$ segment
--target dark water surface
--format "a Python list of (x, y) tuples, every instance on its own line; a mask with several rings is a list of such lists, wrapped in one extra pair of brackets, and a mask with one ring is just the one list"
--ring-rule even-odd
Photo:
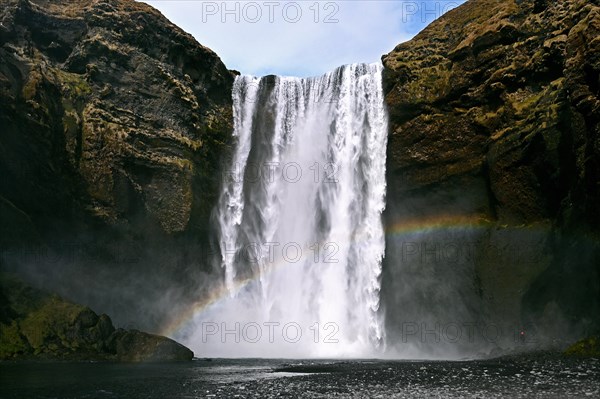
[(94, 363), (0, 363), (0, 398), (162, 398), (272, 398), (279, 397), (302, 398), (409, 398), (454, 398), (458, 397), (479, 398), (503, 397), (510, 398), (600, 398), (600, 359), (569, 359), (558, 356), (521, 356), (491, 360), (449, 362), (445, 361), (412, 361), (358, 360), (354, 361), (229, 359), (201, 360), (178, 364), (147, 364), (143, 365)]

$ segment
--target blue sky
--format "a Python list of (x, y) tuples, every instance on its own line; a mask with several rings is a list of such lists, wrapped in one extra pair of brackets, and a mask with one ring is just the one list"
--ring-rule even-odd
[(243, 73), (260, 76), (270, 74), (306, 77), (322, 74), (344, 64), (359, 62), (376, 62), (398, 44), (411, 38), (428, 24), (448, 10), (462, 4), (465, 0), (417, 0), (413, 1), (395, 0), (349, 0), (327, 1), (309, 0), (293, 1), (263, 0), (255, 1), (217, 0), (213, 1), (197, 0), (148, 0), (144, 1), (158, 9), (174, 23), (193, 35), (199, 42), (215, 51), (221, 58), (229, 69), (236, 69)]

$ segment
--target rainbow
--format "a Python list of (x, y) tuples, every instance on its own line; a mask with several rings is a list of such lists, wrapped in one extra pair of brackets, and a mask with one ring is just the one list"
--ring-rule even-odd
[[(552, 226), (548, 223), (542, 222), (534, 224), (514, 226), (502, 225), (482, 215), (437, 215), (431, 217), (400, 221), (387, 227), (385, 233), (386, 237), (399, 237), (436, 231), (453, 230), (482, 230), (495, 228), (500, 229), (549, 231)], [(211, 307), (227, 299), (231, 295), (239, 292), (259, 278), (260, 274), (256, 273), (244, 279), (236, 281), (232, 293), (223, 284), (215, 288), (201, 299), (191, 305), (163, 329), (159, 334), (172, 337), (188, 323)], [(268, 272), (272, 272), (285, 265), (290, 266), (288, 262), (279, 262), (272, 265)], [(359, 233), (353, 237), (354, 241), (359, 240), (364, 233)], [(310, 251), (302, 251), (306, 253)]]

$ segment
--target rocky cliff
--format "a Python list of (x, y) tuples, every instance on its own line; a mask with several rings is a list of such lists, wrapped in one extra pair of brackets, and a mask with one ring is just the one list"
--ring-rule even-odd
[[(550, 1), (542, 0), (472, 0), (442, 16), (412, 40), (402, 44), (383, 57), (386, 99), (391, 117), (388, 156), (388, 208), (385, 216), (388, 230), (405, 223), (427, 228), (418, 235), (389, 236), (384, 281), (390, 327), (401, 330), (402, 323), (412, 318), (427, 320), (428, 309), (403, 313), (397, 309), (410, 304), (410, 298), (394, 292), (404, 285), (401, 279), (411, 273), (416, 284), (406, 289), (414, 297), (433, 297), (446, 303), (432, 313), (430, 321), (475, 321), (481, 323), (500, 320), (518, 330), (527, 325), (541, 333), (564, 339), (574, 324), (588, 332), (598, 327), (600, 310), (600, 209), (600, 2), (585, 0)], [(429, 274), (454, 287), (461, 300), (436, 284), (418, 283)], [(409, 254), (420, 251), (418, 265), (407, 272), (407, 240), (416, 245)]]
[[(227, 157), (232, 129), (231, 89), (234, 78), (215, 53), (196, 42), (150, 6), (130, 0), (67, 0), (58, 2), (42, 0), (0, 0), (0, 210), (2, 221), (0, 237), (1, 259), (6, 268), (37, 277), (37, 283), (83, 303), (93, 303), (122, 320), (118, 315), (143, 314), (148, 323), (140, 327), (156, 327), (174, 309), (158, 307), (168, 295), (172, 304), (200, 285), (200, 273), (211, 269), (207, 258), (209, 217), (218, 192), (222, 159)], [(108, 293), (112, 289), (120, 291), (118, 295)]]
[(49, 360), (103, 360), (127, 362), (180, 361), (190, 361), (193, 357), (193, 351), (167, 338), (132, 330), (115, 329), (110, 318), (105, 313), (99, 316), (87, 307), (81, 306), (29, 286), (12, 276), (0, 274), (0, 360), (44, 359)]

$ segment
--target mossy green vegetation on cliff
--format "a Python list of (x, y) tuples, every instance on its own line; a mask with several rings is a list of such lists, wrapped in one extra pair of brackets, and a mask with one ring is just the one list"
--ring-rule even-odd
[(593, 336), (586, 338), (579, 341), (570, 346), (565, 352), (565, 355), (574, 356), (596, 357), (600, 358), (600, 336)]
[(99, 316), (89, 308), (69, 302), (55, 295), (51, 295), (27, 285), (12, 276), (0, 273), (0, 360), (40, 359), (53, 360), (101, 360), (135, 362), (162, 361), (183, 361), (192, 359), (193, 353), (185, 347), (167, 338), (134, 330), (129, 331), (114, 328), (111, 320), (105, 313)]
[(434, 179), (439, 185), (452, 178), (485, 178), (489, 185), (492, 205), (482, 204), (482, 210), (504, 222), (517, 224), (558, 219), (564, 224), (585, 221), (587, 225), (600, 224), (600, 214), (594, 204), (600, 202), (597, 177), (600, 170), (597, 147), (599, 98), (597, 94), (600, 46), (597, 35), (600, 24), (600, 7), (595, 1), (575, 0), (556, 2), (536, 0), (471, 0), (433, 23), (411, 41), (401, 44), (382, 59), (386, 68), (385, 82), (391, 121), (389, 164), (393, 173), (402, 173), (409, 183), (397, 189), (412, 190), (430, 183), (419, 171), (433, 164), (447, 172), (444, 179)]

